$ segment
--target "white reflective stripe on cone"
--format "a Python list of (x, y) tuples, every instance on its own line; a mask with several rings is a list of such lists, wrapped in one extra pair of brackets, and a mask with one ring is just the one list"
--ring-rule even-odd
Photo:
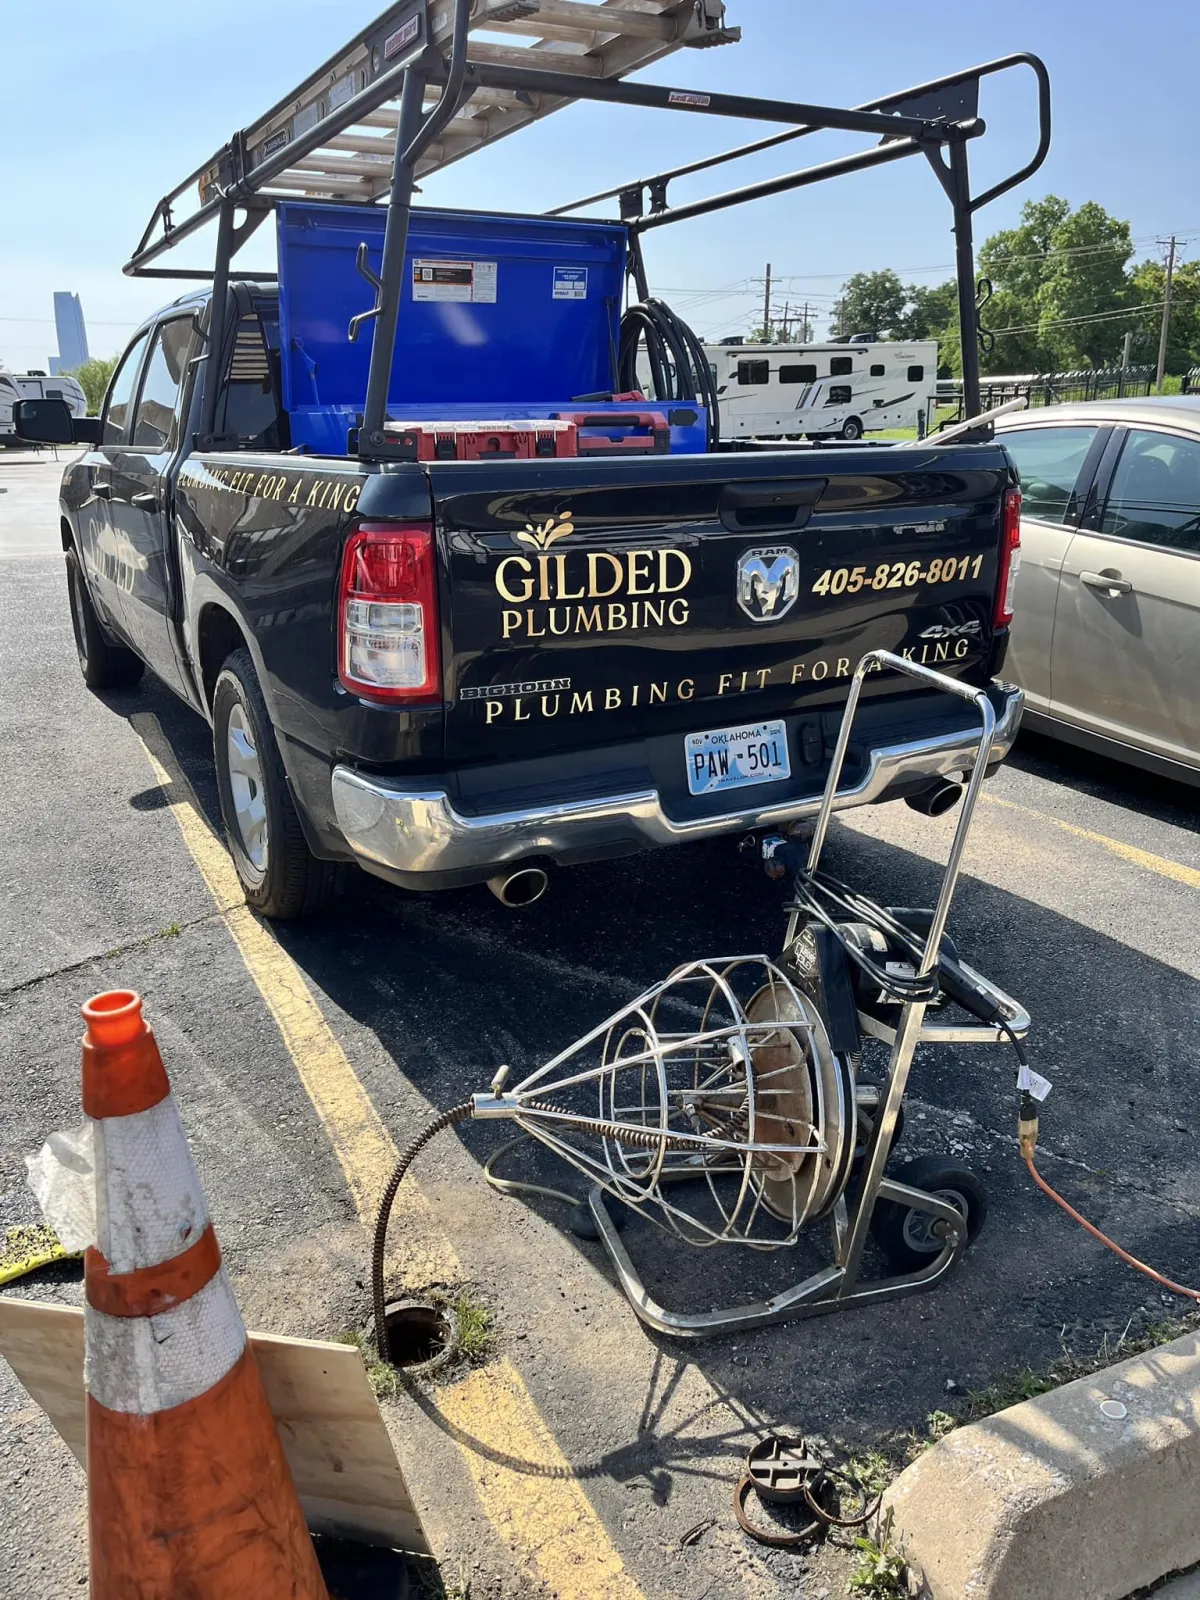
[(92, 1397), (109, 1410), (143, 1415), (166, 1410), (202, 1395), (230, 1371), (244, 1350), (247, 1336), (234, 1295), (223, 1266), (212, 1280), (182, 1304), (158, 1315), (138, 1318), (113, 1317), (86, 1306), (86, 1343), (85, 1384)]
[(97, 1199), (97, 1245), (115, 1274), (169, 1261), (194, 1244), (209, 1222), (205, 1198), (189, 1150), (174, 1098), (170, 1095), (148, 1110), (128, 1116), (105, 1118), (94, 1122)]

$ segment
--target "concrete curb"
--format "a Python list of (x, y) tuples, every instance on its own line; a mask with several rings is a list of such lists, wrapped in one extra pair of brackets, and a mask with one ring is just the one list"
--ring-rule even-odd
[(923, 1574), (929, 1600), (1117, 1600), (1169, 1573), (1200, 1563), (1200, 1335), (1191, 1335), (952, 1432), (901, 1474), (884, 1499), (894, 1513), (893, 1537), (902, 1543), (909, 1563)]

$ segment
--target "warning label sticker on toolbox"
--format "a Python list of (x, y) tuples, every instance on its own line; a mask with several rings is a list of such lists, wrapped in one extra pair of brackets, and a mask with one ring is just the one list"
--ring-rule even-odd
[(497, 263), (493, 261), (473, 261), (414, 258), (413, 263), (413, 300), (419, 302), (460, 302), (495, 303), (497, 298)]
[(553, 299), (582, 300), (587, 298), (588, 286), (588, 268), (557, 266), (553, 267)]

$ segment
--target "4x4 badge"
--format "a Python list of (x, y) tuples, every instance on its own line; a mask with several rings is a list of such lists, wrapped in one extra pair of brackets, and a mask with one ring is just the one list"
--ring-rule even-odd
[(754, 622), (772, 622), (780, 619), (791, 609), (799, 593), (799, 559), (795, 550), (788, 546), (757, 547), (743, 552), (737, 562), (737, 601), (744, 613)]
[(919, 638), (937, 640), (977, 635), (981, 632), (981, 622), (975, 619), (957, 624), (935, 624), (926, 628), (919, 634)]

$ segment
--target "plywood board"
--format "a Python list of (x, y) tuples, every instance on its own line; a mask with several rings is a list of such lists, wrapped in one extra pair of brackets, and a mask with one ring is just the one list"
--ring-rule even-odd
[[(311, 1530), (424, 1555), (429, 1549), (357, 1349), (347, 1345), (251, 1333), (250, 1337), (287, 1459)], [(84, 1319), (82, 1309), (0, 1295), (0, 1351), (31, 1396), (39, 1403), (80, 1463), (85, 1463)]]

